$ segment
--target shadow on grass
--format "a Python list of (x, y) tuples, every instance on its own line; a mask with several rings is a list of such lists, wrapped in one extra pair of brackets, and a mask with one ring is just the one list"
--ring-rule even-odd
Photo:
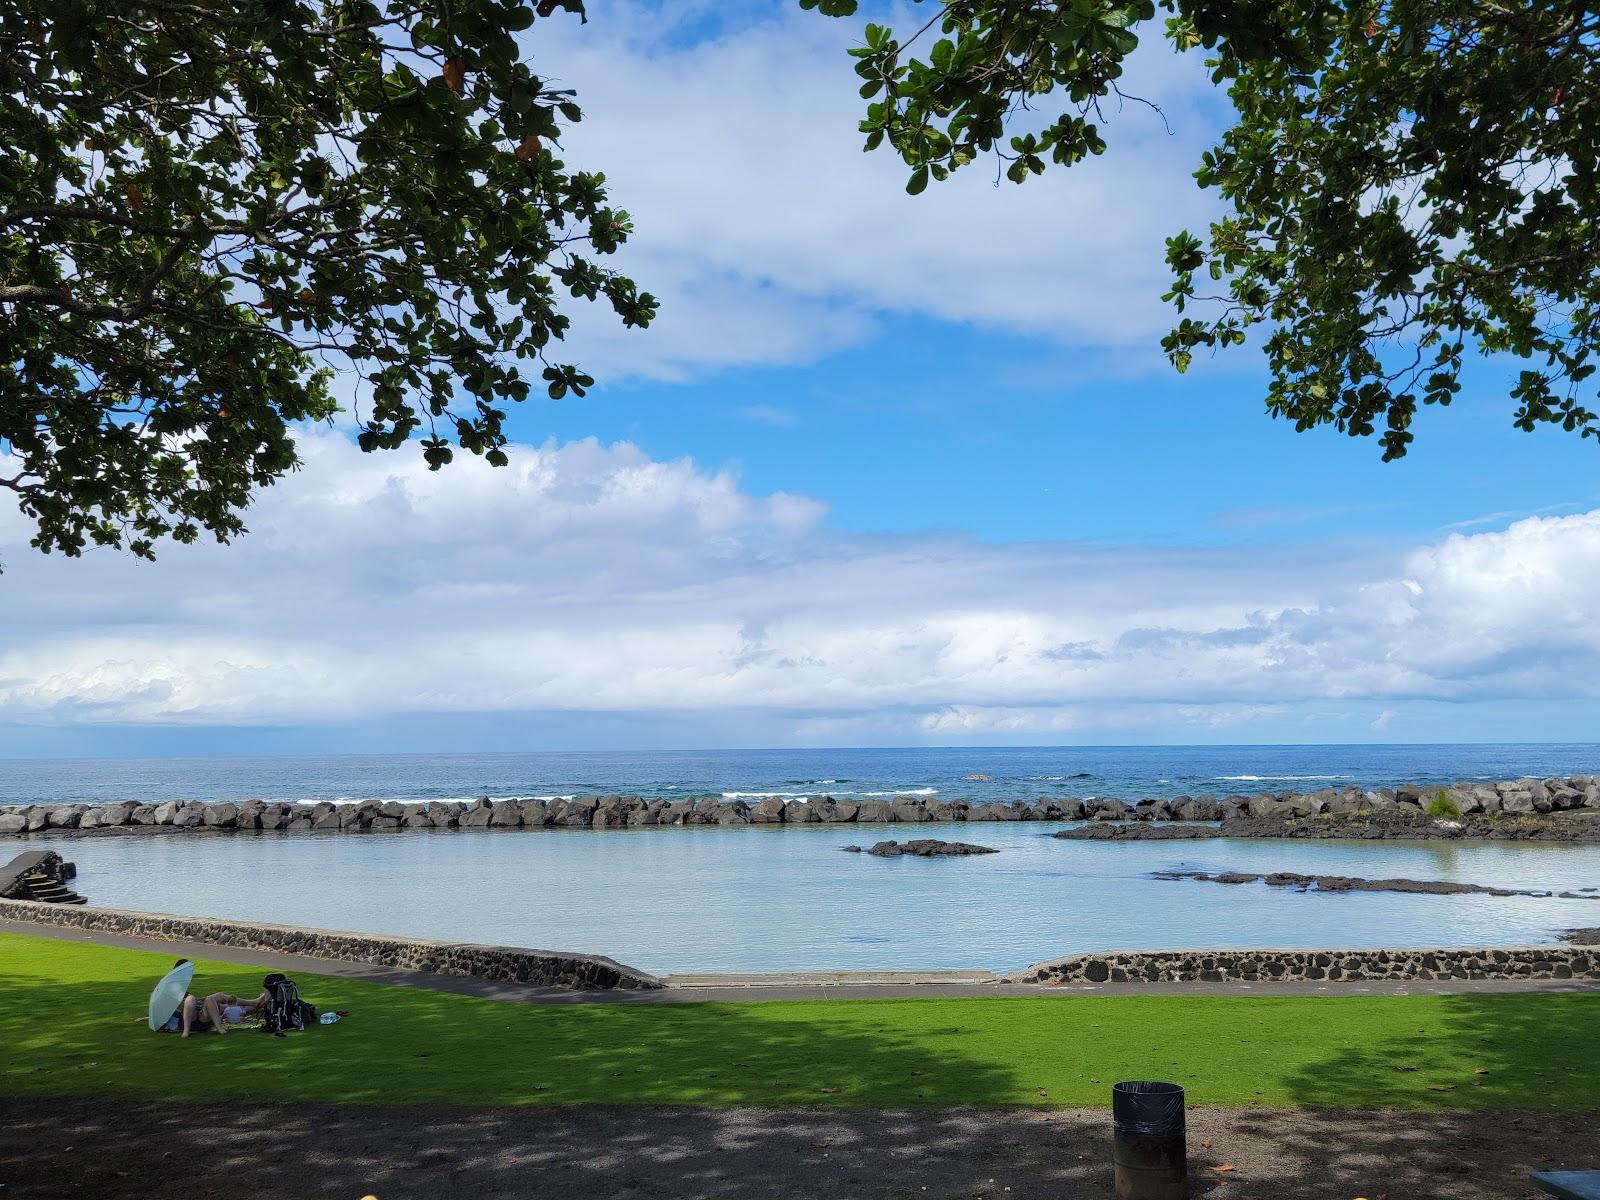
[[(1471, 994), (1444, 996), (1406, 1031), (1375, 1035), (1289, 1075), (1285, 1082), (1299, 1111), (1240, 1114), (1234, 1128), (1245, 1137), (1269, 1136), (1274, 1144), (1283, 1189), (1265, 1188), (1261, 1195), (1542, 1197), (1527, 1179), (1534, 1170), (1600, 1168), (1600, 1120), (1600, 1106), (1600, 993), (1527, 995)], [(1355, 1136), (1339, 1111), (1374, 1110)]]
[[(11, 1095), (128, 1095), (198, 1101), (229, 1099), (385, 1103), (419, 1100), (468, 1105), (558, 1105), (589, 1104), (861, 1106), (908, 1107), (1021, 1102), (1028, 1095), (1006, 1066), (961, 1053), (961, 1027), (900, 1026), (906, 1007), (887, 1002), (862, 1021), (859, 1007), (812, 1004), (799, 1014), (789, 1005), (524, 1005), (328, 978), (303, 981), (303, 996), (323, 1009), (350, 1008), (351, 1016), (336, 1025), (276, 1039), (244, 1026), (222, 1036), (197, 1032), (188, 1039), (148, 1032), (141, 1016), (149, 984), (118, 980), (64, 980), (10, 970), (0, 980), (0, 1078)], [(260, 987), (260, 973), (233, 967), (196, 976), (194, 993), (221, 990), (251, 994)]]
[[(1105, 1111), (972, 1110), (959, 1105), (1037, 1103), (1030, 1062), (981, 1059), (960, 1027), (928, 1023), (960, 1008), (935, 1001), (906, 1004), (526, 1006), (329, 978), (307, 981), (308, 1000), (354, 1011), (343, 1024), (277, 1040), (248, 1030), (188, 1039), (148, 1034), (130, 1015), (142, 1008), (147, 982), (19, 974), (9, 962), (0, 977), (0, 1180), (7, 1196), (145, 1198), (180, 1182), (186, 1196), (530, 1198), (613, 1197), (641, 1200), (961, 1197), (1078, 1200), (1110, 1196), (1109, 1119)], [(1600, 1166), (1600, 1122), (1575, 1114), (1593, 1106), (1600, 996), (1454, 996), (1420, 1006), (1417, 1031), (1353, 1027), (1346, 1047), (1287, 1074), (1266, 1059), (1251, 1069), (1287, 1082), (1291, 1100), (1311, 1111), (1209, 1107), (1189, 1112), (1194, 1194), (1224, 1200), (1374, 1196), (1498, 1200), (1533, 1195), (1524, 1181), (1533, 1168)], [(196, 989), (249, 991), (260, 972), (205, 963)], [(1485, 1112), (1527, 1102), (1526, 1075), (1550, 1079), (1550, 1115)], [(1270, 1042), (1239, 1043), (1240, 1055), (1270, 1053)], [(1297, 1020), (1328, 1020), (1314, 1006)], [(1214, 1002), (1181, 1011), (1220, 1013)]]
[(1381, 1035), (1375, 1034), (1290, 1074), (1285, 1081), (1296, 1104), (1324, 1107), (1402, 1108), (1419, 1106), (1487, 1110), (1522, 1109), (1600, 1114), (1600, 992), (1532, 994), (1461, 994), (1436, 997), (1427, 1010), (1419, 1009), (1416, 1023)]

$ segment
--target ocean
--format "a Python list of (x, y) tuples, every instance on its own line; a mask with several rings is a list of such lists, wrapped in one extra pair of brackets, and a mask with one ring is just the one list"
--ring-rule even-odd
[(1600, 744), (1370, 745), (801, 749), (558, 753), (429, 754), (177, 759), (0, 759), (0, 804), (243, 799), (334, 801), (550, 797), (589, 793), (671, 796), (715, 794), (730, 798), (915, 795), (1003, 802), (1046, 795), (1136, 798), (1385, 785), (1600, 773)]

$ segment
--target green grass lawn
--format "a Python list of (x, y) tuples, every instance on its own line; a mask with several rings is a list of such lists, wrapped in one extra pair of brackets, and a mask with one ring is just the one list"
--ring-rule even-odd
[[(1600, 1059), (1600, 994), (1273, 998), (1144, 996), (805, 1001), (662, 1005), (525, 1005), (328, 977), (298, 976), (303, 996), (322, 1008), (349, 1008), (352, 1016), (335, 1026), (275, 1039), (246, 1028), (226, 1037), (153, 1035), (143, 1023), (149, 989), (173, 957), (0, 933), (0, 1094), (509, 1105), (611, 1104), (860, 1107), (1104, 1105), (1117, 1079), (1160, 1078), (1184, 1084), (1191, 1102), (1206, 1105), (1517, 1108), (1570, 1112), (1600, 1111), (1591, 1065)], [(255, 994), (261, 970), (199, 960), (194, 990)]]

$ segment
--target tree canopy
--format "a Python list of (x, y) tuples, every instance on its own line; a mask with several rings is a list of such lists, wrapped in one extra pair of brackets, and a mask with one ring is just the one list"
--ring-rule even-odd
[[(1266, 409), (1304, 429), (1330, 424), (1352, 436), (1378, 435), (1385, 460), (1405, 455), (1419, 404), (1448, 404), (1461, 390), (1464, 364), (1477, 355), (1504, 356), (1519, 366), (1510, 394), (1518, 429), (1548, 425), (1600, 437), (1600, 417), (1588, 407), (1600, 334), (1600, 8), (1571, 0), (1162, 0), (1165, 38), (1179, 51), (1203, 52), (1215, 84), (1226, 89), (1238, 119), (1200, 161), (1195, 179), (1221, 196), (1230, 210), (1200, 235), (1176, 231), (1166, 244), (1176, 322), (1162, 346), (1181, 372), (1197, 351), (1237, 345), (1258, 333), (1270, 372)], [(861, 127), (868, 151), (886, 144), (912, 168), (906, 189), (913, 194), (990, 154), (1014, 182), (1106, 151), (1104, 101), (1117, 96), (1124, 63), (1160, 14), (1152, 0), (931, 0), (927, 21), (902, 32), (870, 23), (855, 57), (867, 108)], [(800, 0), (802, 7), (838, 17), (856, 13), (856, 0)]]
[(296, 466), (292, 425), (353, 407), (363, 449), (395, 448), (414, 440), (432, 468), (448, 463), (456, 446), (503, 465), (505, 406), (541, 387), (551, 397), (583, 393), (593, 380), (576, 366), (550, 357), (569, 327), (571, 302), (601, 300), (629, 327), (650, 322), (656, 300), (599, 262), (629, 236), (629, 214), (608, 206), (603, 175), (566, 167), (556, 139), (582, 116), (572, 96), (534, 75), (521, 40), (543, 20), (583, 16), (583, 0), (10, 0), (0, 10), (0, 477), (37, 525), (36, 547), (76, 554), (89, 544), (123, 545), (148, 557), (161, 536), (192, 542), (205, 529), (223, 541), (239, 531), (252, 492)]

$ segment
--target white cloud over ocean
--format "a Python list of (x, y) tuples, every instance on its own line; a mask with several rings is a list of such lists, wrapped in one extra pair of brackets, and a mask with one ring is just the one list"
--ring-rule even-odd
[(1364, 724), (1409, 701), (1592, 699), (1600, 690), (1600, 631), (1590, 603), (1600, 586), (1600, 511), (1520, 520), (1502, 531), (1452, 534), (1408, 550), (1377, 553), (1313, 545), (1280, 552), (1045, 542), (992, 545), (957, 535), (854, 536), (828, 530), (823, 506), (802, 495), (752, 495), (734, 476), (591, 441), (514, 449), (512, 469), (496, 472), (470, 457), (435, 475), (409, 455), (362, 455), (336, 434), (305, 437), (306, 469), (262, 495), (249, 517), (252, 534), (232, 546), (167, 547), (155, 566), (103, 551), (76, 561), (31, 553), (20, 516), (0, 508), (0, 723), (271, 725), (430, 713), (768, 714), (801, 739), (847, 741), (876, 734), (946, 740), (1071, 736), (1138, 728), (1228, 730), (1288, 705), (1365, 703)]

